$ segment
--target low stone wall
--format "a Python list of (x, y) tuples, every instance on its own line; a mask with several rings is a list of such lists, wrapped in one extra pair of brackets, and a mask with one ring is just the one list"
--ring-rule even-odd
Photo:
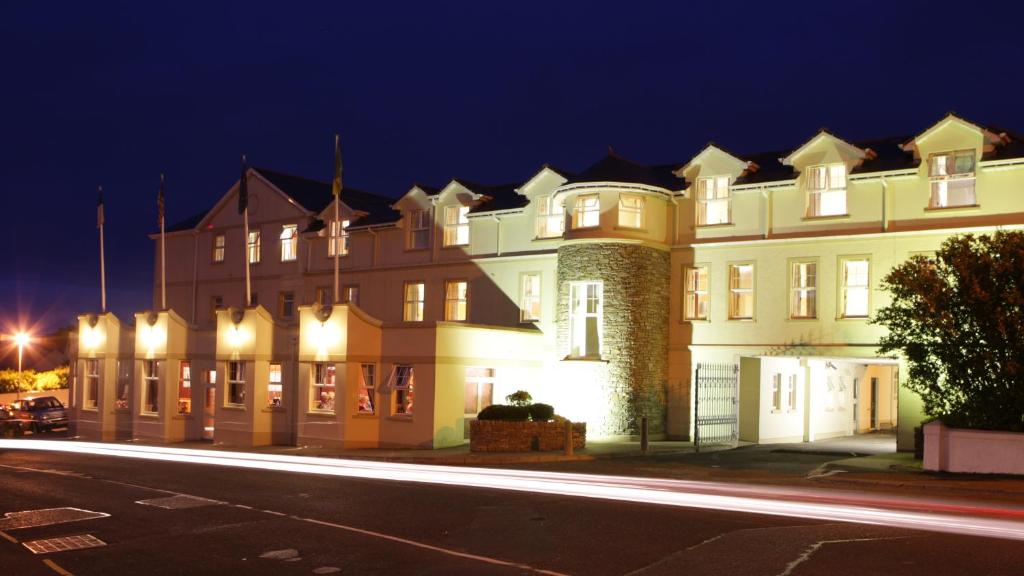
[(960, 429), (947, 427), (936, 420), (924, 426), (924, 458), (923, 465), (925, 470), (968, 473), (1011, 474), (1024, 475), (1024, 433), (1019, 433)]
[[(563, 451), (565, 447), (565, 423), (560, 422), (509, 421), (486, 420), (471, 422), (470, 436), (471, 440), (470, 447), (472, 452), (520, 452), (543, 451)], [(586, 435), (586, 423), (573, 423), (573, 449), (581, 449), (585, 447)]]

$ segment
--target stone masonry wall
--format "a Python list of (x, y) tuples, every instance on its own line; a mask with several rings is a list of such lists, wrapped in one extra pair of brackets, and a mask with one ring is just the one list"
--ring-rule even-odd
[[(471, 439), (470, 448), (472, 452), (519, 452), (542, 451), (564, 451), (565, 441), (565, 422), (550, 422), (478, 420), (471, 422)], [(581, 449), (585, 447), (586, 435), (586, 423), (573, 423), (573, 449)]]
[(602, 429), (591, 431), (601, 436), (640, 435), (641, 416), (647, 415), (650, 435), (662, 435), (666, 432), (665, 423), (668, 341), (670, 257), (668, 252), (634, 244), (608, 242), (565, 245), (558, 249), (557, 344), (561, 358), (569, 354), (569, 285), (577, 281), (603, 281), (603, 303), (602, 360), (608, 363), (606, 386), (594, 382), (594, 394), (606, 389), (608, 410)]

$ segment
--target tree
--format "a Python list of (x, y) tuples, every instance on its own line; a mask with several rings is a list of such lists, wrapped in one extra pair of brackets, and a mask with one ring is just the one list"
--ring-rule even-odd
[(880, 310), (873, 322), (885, 326), (889, 333), (880, 340), (881, 353), (900, 351), (907, 359), (909, 370), (907, 387), (922, 396), (925, 414), (955, 427), (1017, 431), (1024, 431), (1024, 233), (998, 231), (992, 236), (967, 234), (949, 237), (933, 259), (917, 255), (892, 270), (882, 281), (882, 287), (892, 294), (892, 303)]

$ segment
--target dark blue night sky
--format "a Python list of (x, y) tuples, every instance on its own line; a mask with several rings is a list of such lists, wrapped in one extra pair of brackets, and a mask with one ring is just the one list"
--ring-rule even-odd
[(953, 110), (974, 121), (1024, 131), (1024, 41), (1019, 4), (890, 2), (730, 2), (504, 3), (477, 2), (181, 3), (5, 2), (0, 15), (2, 203), (5, 220), (0, 289), (0, 317), (9, 324), (20, 314), (49, 328), (67, 324), (76, 313), (99, 309), (96, 185), (106, 188), (110, 308), (123, 318), (151, 305), (152, 245), (145, 235), (156, 227), (155, 202), (159, 173), (166, 172), (169, 223), (208, 208), (238, 178), (238, 156), (245, 151), (253, 164), (326, 180), (331, 177), (333, 132), (343, 135), (346, 184), (397, 198), (416, 180), (439, 186), (454, 176), (485, 182), (524, 181), (544, 162), (579, 170), (602, 156), (610, 144), (622, 156), (649, 163), (685, 162), (710, 139), (738, 152), (794, 148), (824, 125), (849, 140), (914, 133)]

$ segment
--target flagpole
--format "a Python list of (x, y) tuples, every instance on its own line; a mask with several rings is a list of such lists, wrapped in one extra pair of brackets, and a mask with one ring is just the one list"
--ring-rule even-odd
[(101, 312), (105, 314), (107, 311), (105, 273), (105, 260), (104, 237), (104, 210), (102, 198), (102, 186), (97, 187), (99, 191), (98, 226), (99, 230), (100, 248), (101, 287)]
[(340, 141), (338, 134), (335, 134), (335, 171), (334, 180), (332, 183), (332, 191), (334, 198), (334, 234), (329, 234), (331, 243), (333, 243), (334, 257), (334, 296), (333, 300), (334, 304), (340, 304), (340, 250), (343, 244), (343, 239), (339, 211), (341, 186), (341, 164)]
[(164, 200), (164, 175), (161, 173), (160, 198), (159, 206), (160, 232), (161, 262), (161, 310), (167, 310), (166, 295), (166, 261), (165, 238), (165, 223)]
[(250, 267), (249, 242), (248, 200), (247, 177), (246, 156), (242, 155), (242, 173), (239, 185), (239, 201), (242, 208), (244, 228), (243, 246), (245, 247), (243, 254), (245, 262), (245, 309), (252, 305)]

